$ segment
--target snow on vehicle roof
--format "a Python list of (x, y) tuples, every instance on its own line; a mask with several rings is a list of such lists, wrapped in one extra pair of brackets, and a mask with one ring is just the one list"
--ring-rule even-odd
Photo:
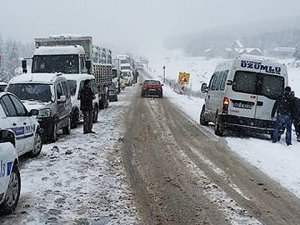
[(27, 74), (22, 74), (18, 76), (12, 78), (9, 82), (9, 84), (20, 83), (45, 83), (49, 84), (53, 83), (56, 79), (59, 79), (65, 77), (60, 73), (25, 73)]
[(90, 79), (95, 79), (95, 76), (88, 74), (64, 74), (63, 76), (68, 80), (77, 80), (81, 79), (79, 80)]
[(58, 55), (79, 54), (85, 54), (84, 48), (83, 47), (79, 45), (74, 45), (76, 46), (49, 46), (51, 47), (42, 46), (35, 49), (35, 51), (34, 55)]
[(7, 83), (5, 82), (0, 82), (0, 85), (7, 85)]

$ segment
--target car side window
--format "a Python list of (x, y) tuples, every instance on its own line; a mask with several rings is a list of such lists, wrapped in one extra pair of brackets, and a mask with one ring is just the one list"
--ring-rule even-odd
[(220, 90), (225, 90), (226, 81), (228, 76), (229, 70), (228, 70), (224, 71), (224, 72), (222, 76), (222, 80)]
[(12, 117), (17, 116), (17, 112), (13, 103), (9, 97), (10, 96), (7, 95), (3, 96), (1, 100), (1, 104), (5, 112), (7, 117)]
[(60, 84), (58, 82), (56, 90), (57, 94), (57, 99), (60, 99), (63, 94), (63, 92)]
[(68, 98), (69, 98), (70, 94), (68, 86), (66, 82), (67, 81), (62, 81), (61, 84), (63, 94)]
[(10, 97), (15, 107), (17, 112), (17, 116), (18, 116), (22, 117), (27, 116), (27, 111), (22, 103), (14, 96), (10, 95)]
[(221, 71), (217, 73), (216, 86), (216, 90), (220, 90), (221, 83), (222, 79), (223, 71)]

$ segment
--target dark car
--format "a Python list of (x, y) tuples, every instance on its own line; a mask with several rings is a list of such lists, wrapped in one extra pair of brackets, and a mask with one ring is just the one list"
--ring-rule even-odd
[(141, 91), (141, 95), (142, 97), (149, 96), (158, 96), (160, 98), (164, 97), (163, 96), (163, 87), (162, 89), (163, 84), (159, 83), (161, 82), (157, 80), (145, 80), (142, 84), (141, 82), (142, 87)]

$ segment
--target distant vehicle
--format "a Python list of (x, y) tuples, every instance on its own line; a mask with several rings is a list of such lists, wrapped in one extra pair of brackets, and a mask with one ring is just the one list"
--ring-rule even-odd
[(16, 142), (14, 133), (9, 130), (4, 129), (0, 131), (0, 173), (0, 214), (5, 215), (13, 212), (17, 206), (20, 194), (21, 186), (21, 180), (19, 170), (18, 156), (15, 147)]
[(57, 74), (47, 73), (43, 74), (35, 73), (28, 73), (12, 78), (8, 84), (7, 91), (13, 93), (20, 98), (28, 110), (37, 109), (38, 111), (37, 119), (40, 125), (43, 141), (55, 142), (57, 139), (57, 134), (58, 130), (62, 129), (64, 134), (70, 134), (71, 126), (71, 112), (72, 108), (70, 91), (69, 86), (65, 77), (58, 73)]
[(117, 68), (113, 68), (112, 71), (113, 76), (111, 77), (113, 78), (112, 81), (114, 83), (116, 90), (117, 88), (118, 95), (121, 91), (121, 71)]
[(206, 83), (202, 84), (201, 91), (206, 94), (205, 101), (200, 114), (200, 125), (206, 125), (210, 122), (215, 123), (215, 135), (223, 135), (226, 128), (240, 128), (259, 132), (272, 134), (274, 122), (271, 118), (271, 112), (275, 101), (283, 92), (284, 88), (288, 83), (287, 69), (285, 65), (273, 60), (258, 56), (242, 55), (234, 59), (217, 65), (208, 85)]
[(113, 82), (109, 87), (109, 101), (111, 102), (118, 101), (118, 90)]
[(122, 70), (122, 78), (124, 81), (126, 86), (131, 86), (133, 83), (133, 75), (132, 70)]
[(159, 83), (161, 82), (157, 80), (146, 80), (142, 83), (141, 84), (142, 88), (141, 89), (141, 96), (143, 97), (151, 95), (155, 95), (162, 99), (163, 95), (163, 87), (162, 89), (163, 84)]
[(79, 94), (84, 85), (84, 81), (88, 79), (89, 80), (91, 80), (91, 86), (92, 90), (95, 95), (95, 99), (93, 101), (93, 116), (94, 114), (93, 120), (95, 123), (98, 119), (99, 107), (99, 101), (98, 90), (95, 78), (93, 75), (85, 74), (66, 74), (63, 76), (67, 79), (70, 89), (71, 99), (72, 103), (71, 122), (71, 127), (73, 128), (77, 127), (79, 121), (83, 118), (83, 114), (80, 109), (80, 98)]
[(0, 92), (4, 92), (6, 87), (7, 87), (7, 83), (3, 82), (0, 82)]
[(28, 153), (30, 157), (35, 157), (39, 155), (41, 151), (42, 147), (42, 143), (39, 124), (33, 116), (37, 116), (38, 111), (34, 109), (29, 112), (27, 110), (20, 100), (14, 95), (5, 91), (0, 94), (0, 129), (8, 129), (12, 130), (15, 134), (16, 140), (16, 149), (19, 156)]

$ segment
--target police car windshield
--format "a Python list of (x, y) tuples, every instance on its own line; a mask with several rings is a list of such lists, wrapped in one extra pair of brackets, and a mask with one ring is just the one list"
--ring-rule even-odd
[(233, 91), (252, 94), (265, 96), (271, 99), (276, 99), (282, 94), (284, 87), (284, 78), (280, 76), (258, 73), (242, 71), (237, 71), (234, 78), (233, 85)]
[(59, 72), (67, 74), (71, 74), (78, 73), (79, 71), (79, 62), (78, 55), (37, 55), (33, 57), (33, 63), (32, 72), (35, 73), (52, 73)]
[(16, 95), (19, 99), (24, 100), (37, 101), (44, 102), (48, 102), (52, 101), (52, 97), (50, 85), (48, 84), (10, 84), (8, 87), (8, 92), (10, 92)]

